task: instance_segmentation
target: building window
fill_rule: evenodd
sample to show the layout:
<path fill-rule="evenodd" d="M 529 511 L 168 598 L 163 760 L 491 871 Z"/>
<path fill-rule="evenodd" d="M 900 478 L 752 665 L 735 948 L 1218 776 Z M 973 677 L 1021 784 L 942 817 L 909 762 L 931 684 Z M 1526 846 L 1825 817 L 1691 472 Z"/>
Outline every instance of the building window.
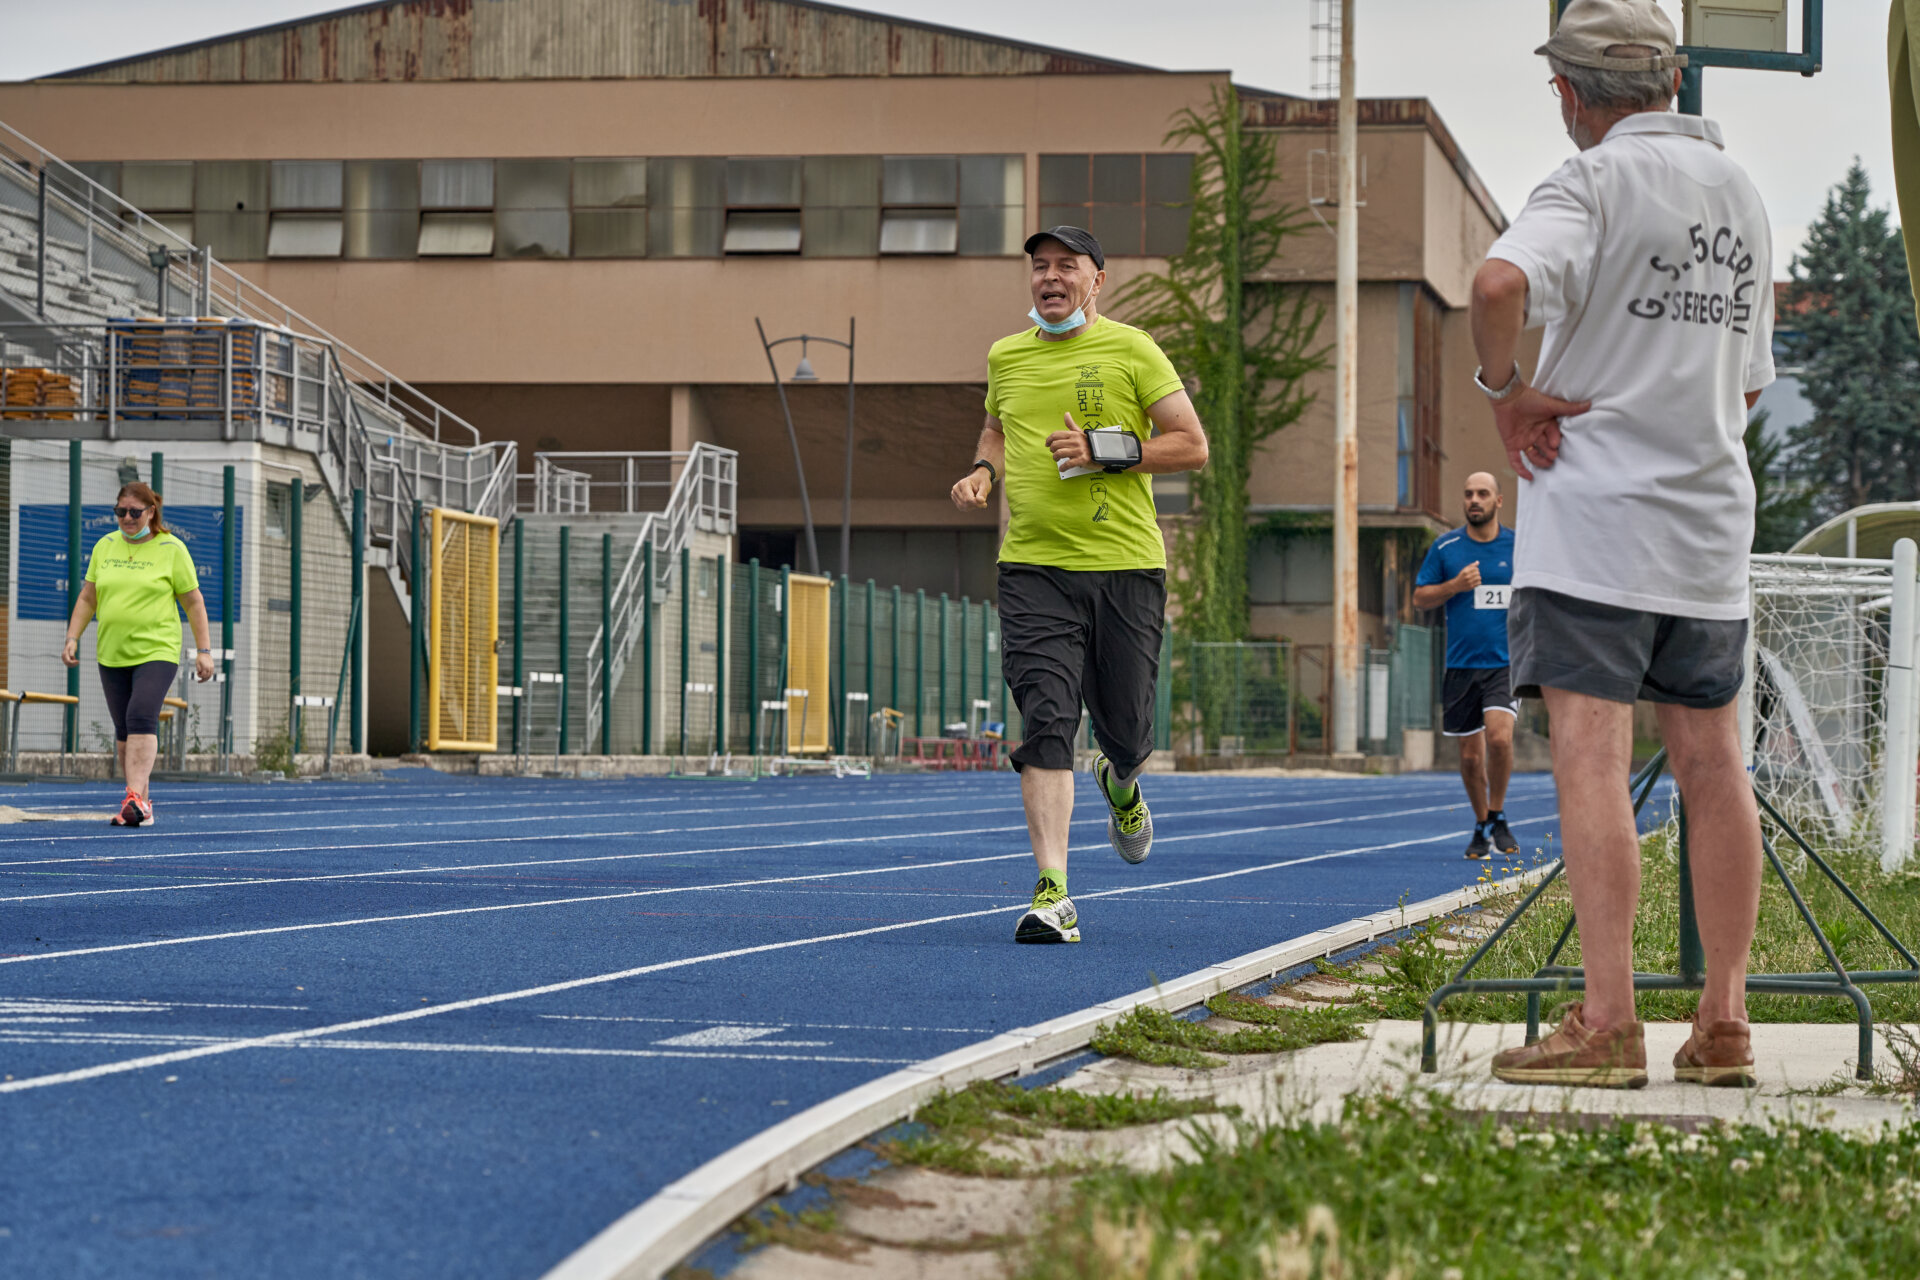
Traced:
<path fill-rule="evenodd" d="M 874 156 L 814 156 L 804 160 L 801 252 L 808 257 L 872 257 L 879 251 L 880 237 L 881 159 Z"/>
<path fill-rule="evenodd" d="M 720 255 L 726 204 L 726 160 L 715 157 L 669 157 L 648 160 L 649 252 L 654 257 L 707 257 Z"/>
<path fill-rule="evenodd" d="M 803 164 L 798 158 L 731 158 L 726 161 L 726 221 L 722 252 L 729 254 L 799 254 L 802 247 L 801 199 Z"/>
<path fill-rule="evenodd" d="M 119 193 L 123 199 L 184 240 L 193 241 L 194 167 L 191 161 L 181 162 L 127 162 L 119 166 Z"/>
<path fill-rule="evenodd" d="M 1252 539 L 1248 549 L 1249 603 L 1256 605 L 1312 606 L 1332 603 L 1332 534 L 1325 532 L 1290 532 L 1283 535 L 1270 534 Z"/>
<path fill-rule="evenodd" d="M 1421 285 L 1404 283 L 1399 290 L 1397 364 L 1397 506 L 1441 517 L 1440 472 L 1444 454 L 1440 446 L 1440 306 Z"/>
<path fill-rule="evenodd" d="M 643 159 L 578 159 L 572 165 L 572 256 L 579 258 L 644 257 L 647 252 L 647 161 Z"/>
<path fill-rule="evenodd" d="M 502 258 L 567 258 L 570 252 L 570 161 L 548 160 L 500 160 L 495 163 L 495 255 Z"/>
<path fill-rule="evenodd" d="M 1093 233 L 1108 256 L 1169 256 L 1185 250 L 1189 214 L 1192 155 L 1183 153 L 1157 154 L 1110 153 L 1040 156 L 1042 225 L 1080 225 Z"/>
<path fill-rule="evenodd" d="M 958 253 L 964 256 L 1004 256 L 1021 254 L 1025 233 L 1025 157 L 1021 155 L 976 155 L 959 157 Z"/>
<path fill-rule="evenodd" d="M 230 261 L 258 260 L 266 257 L 269 201 L 269 165 L 258 161 L 201 161 L 194 164 L 194 243 L 209 248 L 215 257 Z"/>
<path fill-rule="evenodd" d="M 494 254 L 494 163 L 488 160 L 425 160 L 420 165 L 420 218 L 417 252 L 420 257 L 485 257 Z"/>
<path fill-rule="evenodd" d="M 352 259 L 382 260 L 411 259 L 416 254 L 420 224 L 420 163 L 409 160 L 363 160 L 347 162 L 344 167 L 344 225 L 345 257 Z"/>
<path fill-rule="evenodd" d="M 882 215 L 879 249 L 884 254 L 953 254 L 957 247 L 958 163 L 954 156 L 889 156 L 883 158 Z"/>
<path fill-rule="evenodd" d="M 271 164 L 270 191 L 272 209 L 267 248 L 268 258 L 339 258 L 344 246 L 343 200 L 344 166 L 339 161 L 276 161 Z"/>

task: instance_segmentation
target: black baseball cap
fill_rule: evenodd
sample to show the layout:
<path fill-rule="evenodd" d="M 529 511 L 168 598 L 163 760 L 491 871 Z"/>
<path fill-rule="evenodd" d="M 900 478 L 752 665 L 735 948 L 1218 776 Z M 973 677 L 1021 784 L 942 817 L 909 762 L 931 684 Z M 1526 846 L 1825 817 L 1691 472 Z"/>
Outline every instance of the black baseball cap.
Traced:
<path fill-rule="evenodd" d="M 1039 241 L 1050 238 L 1056 240 L 1077 254 L 1087 255 L 1093 260 L 1097 269 L 1104 269 L 1104 254 L 1097 239 L 1085 229 L 1061 225 L 1037 232 L 1027 238 L 1023 249 L 1030 257 Z"/>

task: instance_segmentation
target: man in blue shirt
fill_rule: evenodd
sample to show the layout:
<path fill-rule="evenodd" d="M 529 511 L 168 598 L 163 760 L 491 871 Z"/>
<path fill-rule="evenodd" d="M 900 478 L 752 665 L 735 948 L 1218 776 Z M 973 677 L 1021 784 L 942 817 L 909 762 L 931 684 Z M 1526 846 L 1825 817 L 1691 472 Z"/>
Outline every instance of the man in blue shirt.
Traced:
<path fill-rule="evenodd" d="M 1416 579 L 1412 603 L 1420 609 L 1446 608 L 1447 647 L 1443 693 L 1443 733 L 1460 740 L 1460 771 L 1477 820 L 1465 857 L 1484 861 L 1497 849 L 1501 854 L 1517 854 L 1520 849 L 1506 822 L 1503 805 L 1511 773 L 1517 704 L 1510 691 L 1507 622 L 1515 534 L 1497 519 L 1503 502 L 1496 477 L 1483 471 L 1467 477 L 1464 498 L 1465 526 L 1440 537 L 1430 548 Z"/>

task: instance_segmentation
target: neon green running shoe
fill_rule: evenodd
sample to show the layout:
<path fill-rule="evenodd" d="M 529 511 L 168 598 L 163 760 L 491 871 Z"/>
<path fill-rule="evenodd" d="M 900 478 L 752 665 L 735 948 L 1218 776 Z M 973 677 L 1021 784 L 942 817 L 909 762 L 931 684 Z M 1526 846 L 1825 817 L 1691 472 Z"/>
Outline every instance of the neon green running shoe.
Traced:
<path fill-rule="evenodd" d="M 1129 864 L 1139 864 L 1148 857 L 1152 845 L 1153 827 L 1150 811 L 1144 799 L 1144 791 L 1136 778 L 1134 802 L 1125 808 L 1116 805 L 1111 798 L 1108 784 L 1112 773 L 1111 764 L 1103 754 L 1095 757 L 1093 768 L 1098 788 L 1109 809 L 1108 833 L 1113 849 Z"/>
<path fill-rule="evenodd" d="M 1082 939 L 1077 922 L 1077 910 L 1063 888 L 1043 875 L 1036 885 L 1030 910 L 1021 917 L 1016 927 L 1015 937 L 1016 943 L 1077 943 Z"/>

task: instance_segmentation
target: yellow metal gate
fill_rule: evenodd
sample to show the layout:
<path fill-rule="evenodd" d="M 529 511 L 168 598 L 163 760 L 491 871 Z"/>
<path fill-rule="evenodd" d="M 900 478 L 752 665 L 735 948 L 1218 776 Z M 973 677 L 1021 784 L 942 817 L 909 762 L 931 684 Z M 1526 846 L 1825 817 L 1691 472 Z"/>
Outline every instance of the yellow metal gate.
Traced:
<path fill-rule="evenodd" d="M 428 576 L 428 710 L 427 745 L 429 750 L 488 751 L 497 750 L 498 528 L 495 519 L 448 509 L 432 509 Z"/>
<path fill-rule="evenodd" d="M 788 648 L 787 705 L 787 749 L 790 754 L 830 752 L 831 745 L 831 694 L 829 678 L 831 643 L 831 579 L 791 573 L 788 580 L 790 598 L 787 602 Z"/>

